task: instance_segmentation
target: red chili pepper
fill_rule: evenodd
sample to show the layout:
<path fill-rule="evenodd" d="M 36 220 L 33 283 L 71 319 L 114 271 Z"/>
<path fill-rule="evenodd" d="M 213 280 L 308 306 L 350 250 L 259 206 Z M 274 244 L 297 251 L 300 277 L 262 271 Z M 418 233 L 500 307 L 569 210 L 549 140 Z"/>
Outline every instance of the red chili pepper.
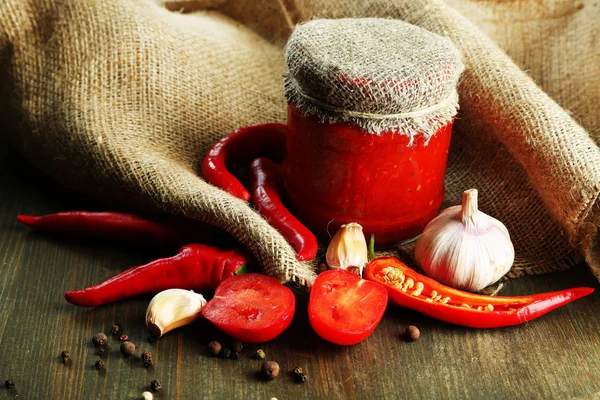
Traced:
<path fill-rule="evenodd" d="M 253 160 L 260 157 L 266 157 L 278 163 L 282 161 L 285 156 L 286 146 L 285 148 L 287 126 L 279 123 L 271 123 L 262 125 L 241 128 L 217 142 L 210 150 L 202 162 L 202 175 L 206 181 L 220 188 L 245 201 L 250 200 L 250 194 L 239 181 L 229 170 L 237 170 L 246 166 Z"/>
<path fill-rule="evenodd" d="M 67 292 L 64 297 L 70 303 L 84 307 L 92 307 L 106 304 L 127 298 L 143 294 L 150 294 L 173 288 L 194 290 L 199 292 L 212 291 L 224 280 L 233 276 L 235 272 L 248 263 L 250 259 L 246 252 L 239 249 L 225 250 L 199 244 L 185 245 L 175 256 L 156 260 L 145 265 L 134 267 L 123 272 L 97 285 L 80 290 Z"/>
<path fill-rule="evenodd" d="M 297 253 L 297 259 L 301 261 L 308 260 L 315 258 L 318 246 L 316 238 L 306 227 L 291 214 L 283 204 L 279 192 L 281 188 L 279 180 L 279 166 L 268 159 L 264 158 L 258 158 L 252 162 L 248 171 L 249 183 L 252 195 L 251 199 L 252 203 L 260 214 L 268 220 L 271 225 L 281 233 L 294 249 Z"/>
<path fill-rule="evenodd" d="M 52 232 L 83 237 L 91 237 L 136 244 L 152 247 L 173 247 L 177 248 L 188 243 L 222 244 L 228 240 L 228 236 L 222 231 L 210 226 L 169 216 L 145 216 L 113 212 L 98 212 L 72 211 L 39 216 L 17 215 L 17 221 L 37 230 Z"/>
<path fill-rule="evenodd" d="M 590 294 L 595 290 L 592 288 L 582 287 L 527 296 L 516 296 L 512 297 L 498 296 L 486 296 L 466 292 L 445 286 L 434 280 L 416 272 L 397 259 L 390 257 L 381 257 L 373 260 L 368 264 L 364 273 L 366 279 L 372 280 L 382 284 L 387 288 L 390 303 L 400 306 L 413 309 L 431 317 L 454 324 L 477 328 L 492 328 L 515 325 L 532 320 L 568 303 Z"/>

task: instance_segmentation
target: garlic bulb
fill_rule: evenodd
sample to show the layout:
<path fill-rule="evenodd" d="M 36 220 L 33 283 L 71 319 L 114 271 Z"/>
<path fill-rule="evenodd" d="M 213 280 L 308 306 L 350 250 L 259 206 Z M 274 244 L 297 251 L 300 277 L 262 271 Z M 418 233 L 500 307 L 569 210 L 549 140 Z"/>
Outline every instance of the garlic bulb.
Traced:
<path fill-rule="evenodd" d="M 367 245 L 361 224 L 356 223 L 350 223 L 341 226 L 329 244 L 326 254 L 326 259 L 327 263 L 331 269 L 348 269 L 348 267 L 358 267 L 360 276 L 362 276 L 362 270 L 368 262 L 368 256 Z"/>
<path fill-rule="evenodd" d="M 207 302 L 200 293 L 198 294 L 191 290 L 175 289 L 168 289 L 157 294 L 151 301 L 147 309 L 146 316 L 146 325 L 150 333 L 157 338 L 174 329 L 182 326 L 190 324 L 198 319 L 201 315 L 202 309 Z"/>
<path fill-rule="evenodd" d="M 428 224 L 416 243 L 415 256 L 416 260 L 427 275 L 441 282 L 456 288 L 472 291 L 478 291 L 496 282 L 511 269 L 514 259 L 514 249 L 507 229 L 501 222 L 478 210 L 477 203 L 477 189 L 471 189 L 463 192 L 462 205 L 447 208 Z"/>

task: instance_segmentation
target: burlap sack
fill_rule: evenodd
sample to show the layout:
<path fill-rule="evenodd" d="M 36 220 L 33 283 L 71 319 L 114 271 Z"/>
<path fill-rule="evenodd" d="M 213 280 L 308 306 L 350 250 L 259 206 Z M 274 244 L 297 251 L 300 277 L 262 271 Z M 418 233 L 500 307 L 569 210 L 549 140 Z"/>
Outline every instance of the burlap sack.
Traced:
<path fill-rule="evenodd" d="M 447 204 L 457 203 L 464 188 L 479 188 L 481 209 L 505 222 L 515 242 L 517 257 L 512 276 L 566 268 L 578 260 L 573 248 L 580 248 L 596 274 L 600 276 L 599 257 L 594 248 L 598 221 L 595 215 L 600 178 L 600 151 L 587 132 L 598 133 L 598 82 L 599 74 L 597 28 L 598 4 L 555 1 L 481 2 L 451 1 L 500 43 L 536 80 L 529 78 L 485 34 L 445 2 L 432 0 L 266 1 L 259 4 L 250 0 L 177 2 L 162 7 L 147 0 L 2 0 L 0 7 L 0 112 L 4 131 L 29 160 L 61 182 L 109 202 L 128 203 L 203 220 L 227 229 L 257 257 L 268 273 L 286 281 L 310 284 L 315 272 L 295 260 L 293 251 L 283 238 L 245 204 L 203 182 L 197 175 L 199 160 L 215 140 L 240 126 L 285 119 L 285 103 L 282 91 L 283 58 L 281 49 L 296 23 L 315 17 L 386 17 L 402 19 L 451 39 L 464 55 L 467 66 L 459 86 L 461 108 L 449 160 Z M 588 132 L 537 86 L 537 82 L 578 118 Z"/>

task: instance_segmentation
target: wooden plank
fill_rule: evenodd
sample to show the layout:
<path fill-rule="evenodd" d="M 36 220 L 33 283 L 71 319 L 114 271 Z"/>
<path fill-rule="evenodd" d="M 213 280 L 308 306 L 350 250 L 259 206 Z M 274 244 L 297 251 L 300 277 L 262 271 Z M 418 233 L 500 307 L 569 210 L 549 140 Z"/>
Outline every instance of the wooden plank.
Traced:
<path fill-rule="evenodd" d="M 205 321 L 168 334 L 156 342 L 150 342 L 144 327 L 144 315 L 150 296 L 94 309 L 81 309 L 64 302 L 63 292 L 98 282 L 131 266 L 146 262 L 163 254 L 111 244 L 61 238 L 34 233 L 15 223 L 17 213 L 39 214 L 72 209 L 100 209 L 97 203 L 61 188 L 32 168 L 4 143 L 0 148 L 0 381 L 14 377 L 16 389 L 12 391 L 0 390 L 0 398 L 51 399 L 138 399 L 153 378 L 160 379 L 164 388 L 159 398 L 314 399 L 417 399 L 592 398 L 600 396 L 600 296 L 596 293 L 533 322 L 517 327 L 492 330 L 473 330 L 442 323 L 401 308 L 390 308 L 376 332 L 365 342 L 352 347 L 340 347 L 324 342 L 313 333 L 306 316 L 306 293 L 297 293 L 298 309 L 292 326 L 280 337 L 263 345 L 246 345 L 239 361 L 223 360 L 208 356 L 206 346 L 210 340 L 225 340 L 224 336 Z M 509 282 L 502 294 L 526 294 L 584 285 L 599 286 L 584 265 L 570 271 L 538 277 L 528 277 Z M 97 372 L 93 366 L 97 357 L 90 339 L 95 332 L 108 332 L 111 323 L 122 322 L 126 332 L 138 347 L 135 358 L 121 358 L 118 339 L 110 338 L 105 372 Z M 260 347 L 282 367 L 281 376 L 271 383 L 256 378 L 261 364 L 249 356 Z M 416 324 L 421 330 L 421 339 L 413 344 L 402 341 L 399 335 L 407 324 Z M 289 373 L 297 364 L 307 371 L 308 382 L 296 384 Z M 156 363 L 151 369 L 144 369 L 139 356 L 143 350 L 150 350 Z M 72 364 L 64 366 L 58 356 L 63 349 L 71 350 Z"/>

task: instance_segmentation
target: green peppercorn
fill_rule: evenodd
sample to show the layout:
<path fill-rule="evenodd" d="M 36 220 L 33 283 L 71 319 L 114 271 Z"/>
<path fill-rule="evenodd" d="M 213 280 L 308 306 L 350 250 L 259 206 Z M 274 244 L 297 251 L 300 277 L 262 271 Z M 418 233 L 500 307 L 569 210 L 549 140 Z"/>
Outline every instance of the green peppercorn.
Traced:
<path fill-rule="evenodd" d="M 161 385 L 160 381 L 156 380 L 152 380 L 150 384 L 151 389 L 153 392 L 157 392 L 161 390 L 162 389 L 162 385 Z"/>
<path fill-rule="evenodd" d="M 256 351 L 255 355 L 256 359 L 261 360 L 262 360 L 266 359 L 266 355 L 264 351 L 261 349 L 260 349 Z"/>
<path fill-rule="evenodd" d="M 92 341 L 94 345 L 94 346 L 98 347 L 105 346 L 107 342 L 107 336 L 103 333 L 98 333 L 92 337 Z"/>
<path fill-rule="evenodd" d="M 241 341 L 237 340 L 233 342 L 231 347 L 232 349 L 235 353 L 239 353 L 241 352 L 243 348 L 243 344 Z"/>
<path fill-rule="evenodd" d="M 15 385 L 15 383 L 13 379 L 12 378 L 5 380 L 5 385 L 6 389 L 11 390 L 9 389 L 14 389 Z"/>
<path fill-rule="evenodd" d="M 226 359 L 231 357 L 232 353 L 231 349 L 227 348 L 228 347 L 223 347 L 220 352 L 219 355 L 220 358 Z"/>
<path fill-rule="evenodd" d="M 413 341 L 415 341 L 419 339 L 420 335 L 420 330 L 415 326 L 411 325 L 406 328 L 404 337 L 405 335 L 406 340 Z"/>
<path fill-rule="evenodd" d="M 103 361 L 104 360 L 98 360 L 95 362 L 95 366 L 96 370 L 100 370 L 104 369 L 105 365 Z"/>
<path fill-rule="evenodd" d="M 222 349 L 222 347 L 220 343 L 216 341 L 211 341 L 208 345 L 209 351 L 212 356 L 218 356 Z"/>
<path fill-rule="evenodd" d="M 128 357 L 134 354 L 136 347 L 134 343 L 127 341 L 125 341 L 121 343 L 120 350 L 123 355 L 123 356 Z"/>
<path fill-rule="evenodd" d="M 145 368 L 149 368 L 153 364 L 152 357 L 150 352 L 143 352 L 141 356 L 142 361 Z"/>
<path fill-rule="evenodd" d="M 273 361 L 267 361 L 262 364 L 261 368 L 261 372 L 264 378 L 268 380 L 270 380 L 274 379 L 278 376 L 280 369 L 279 364 Z"/>
<path fill-rule="evenodd" d="M 115 335 L 119 334 L 121 330 L 121 324 L 119 323 L 114 323 L 113 325 L 112 323 L 111 330 L 110 328 L 112 334 Z"/>
<path fill-rule="evenodd" d="M 70 352 L 66 350 L 65 350 L 61 352 L 61 356 L 63 363 L 67 364 L 69 362 L 70 358 Z"/>

